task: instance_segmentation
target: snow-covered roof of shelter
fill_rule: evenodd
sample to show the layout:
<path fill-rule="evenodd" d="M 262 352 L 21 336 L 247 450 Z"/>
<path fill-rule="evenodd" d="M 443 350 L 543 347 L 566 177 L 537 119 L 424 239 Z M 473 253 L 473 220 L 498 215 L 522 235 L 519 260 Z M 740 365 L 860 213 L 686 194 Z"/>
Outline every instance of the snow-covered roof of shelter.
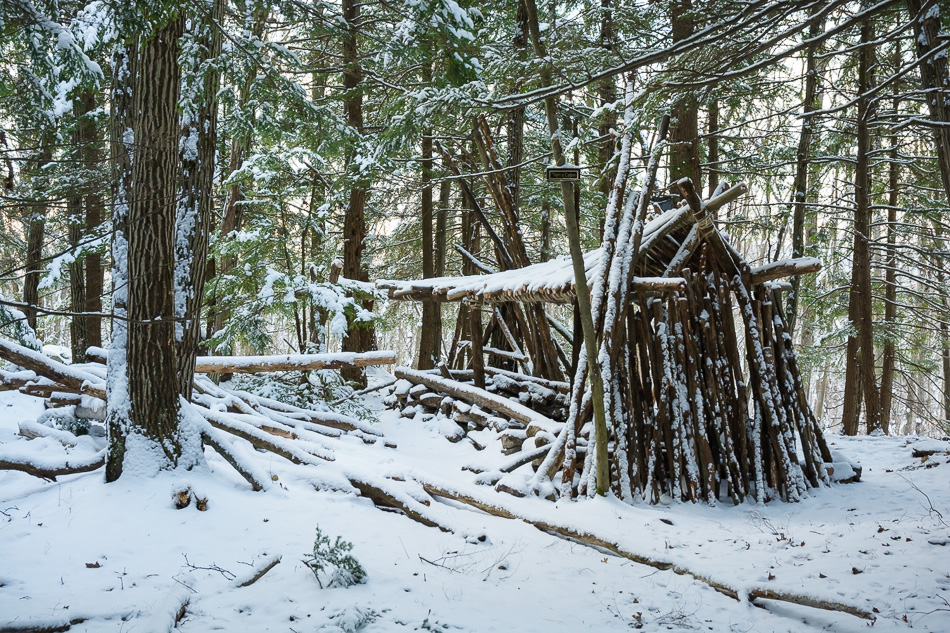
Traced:
<path fill-rule="evenodd" d="M 466 299 L 489 302 L 496 301 L 540 301 L 556 303 L 568 303 L 575 294 L 573 266 L 569 255 L 563 255 L 549 261 L 511 270 L 488 274 L 459 277 L 440 277 L 404 281 L 383 279 L 376 282 L 377 288 L 389 291 L 390 298 L 397 299 L 451 301 Z M 685 204 L 658 216 L 645 225 L 641 247 L 644 251 L 648 251 L 662 238 L 672 231 L 689 223 L 692 219 Z M 602 262 L 602 248 L 598 248 L 584 254 L 586 277 L 590 279 L 599 275 Z"/>

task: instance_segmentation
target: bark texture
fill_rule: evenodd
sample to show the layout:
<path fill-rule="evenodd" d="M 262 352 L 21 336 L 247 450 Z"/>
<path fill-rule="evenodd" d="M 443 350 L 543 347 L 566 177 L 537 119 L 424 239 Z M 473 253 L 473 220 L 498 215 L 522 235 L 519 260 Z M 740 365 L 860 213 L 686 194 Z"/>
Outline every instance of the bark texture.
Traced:
<path fill-rule="evenodd" d="M 131 172 L 132 185 L 129 191 L 128 244 L 128 317 L 128 391 L 131 427 L 154 442 L 162 450 L 168 466 L 177 464 L 183 447 L 178 433 L 179 411 L 177 348 L 175 342 L 174 277 L 174 233 L 176 210 L 179 126 L 177 112 L 181 76 L 178 60 L 178 43 L 185 21 L 179 16 L 171 19 L 140 47 L 132 81 L 132 127 L 134 134 L 134 149 Z"/>
<path fill-rule="evenodd" d="M 364 129 L 363 100 L 360 90 L 363 74 L 360 64 L 357 36 L 359 32 L 360 12 L 361 5 L 355 0 L 343 0 L 342 12 L 346 27 L 343 40 L 343 85 L 345 94 L 344 113 L 352 134 L 362 134 Z M 364 241 L 368 234 L 365 216 L 367 193 L 366 184 L 358 178 L 350 189 L 344 222 L 344 251 L 342 275 L 350 280 L 369 281 L 368 271 L 363 261 Z M 343 351 L 361 352 L 372 350 L 375 345 L 375 334 L 371 324 L 364 322 L 351 322 L 342 343 Z M 361 369 L 345 369 L 340 373 L 345 379 L 356 382 L 365 388 L 367 379 Z M 372 298 L 359 301 L 364 309 L 372 311 L 373 307 Z M 348 157 L 348 163 L 352 163 L 353 154 Z"/>

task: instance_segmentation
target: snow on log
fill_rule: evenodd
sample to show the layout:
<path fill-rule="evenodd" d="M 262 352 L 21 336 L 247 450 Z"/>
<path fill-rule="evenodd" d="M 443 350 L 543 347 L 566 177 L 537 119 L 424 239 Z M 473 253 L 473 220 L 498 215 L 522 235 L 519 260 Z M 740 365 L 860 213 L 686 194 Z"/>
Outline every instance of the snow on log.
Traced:
<path fill-rule="evenodd" d="M 327 448 L 310 442 L 303 443 L 299 440 L 292 441 L 279 436 L 272 435 L 255 424 L 256 420 L 252 416 L 207 410 L 202 407 L 195 407 L 196 411 L 215 428 L 229 433 L 245 440 L 258 449 L 269 451 L 279 455 L 295 464 L 308 464 L 315 465 L 319 463 L 313 458 L 317 458 L 327 461 L 334 461 L 334 456 Z M 300 445 L 305 445 L 309 450 L 303 450 Z"/>
<path fill-rule="evenodd" d="M 361 353 L 309 354 L 252 356 L 200 356 L 196 358 L 196 373 L 212 374 L 233 373 L 257 373 L 287 371 L 304 371 L 322 369 L 339 369 L 347 367 L 360 367 L 395 364 L 398 356 L 392 351 L 374 351 Z"/>
<path fill-rule="evenodd" d="M 201 432 L 203 441 L 214 450 L 248 482 L 255 492 L 269 488 L 269 481 L 265 474 L 257 469 L 256 465 L 242 459 L 240 454 L 236 450 L 229 440 L 227 434 L 215 428 L 207 421 L 201 420 Z"/>
<path fill-rule="evenodd" d="M 752 284 L 760 284 L 769 281 L 785 277 L 818 272 L 821 268 L 821 262 L 817 258 L 809 257 L 800 257 L 802 258 L 787 259 L 774 262 L 757 267 L 751 269 L 751 280 Z"/>
<path fill-rule="evenodd" d="M 32 459 L 12 455 L 4 456 L 0 455 L 0 470 L 17 470 L 39 478 L 55 481 L 57 476 L 91 472 L 105 465 L 105 450 L 85 457 L 73 457 L 55 462 L 48 460 L 44 463 L 40 463 Z"/>
<path fill-rule="evenodd" d="M 634 277 L 632 280 L 632 287 L 635 292 L 652 292 L 675 291 L 685 291 L 686 287 L 686 282 L 684 278 L 680 277 Z"/>
<path fill-rule="evenodd" d="M 0 370 L 0 391 L 15 390 L 25 386 L 32 381 L 35 381 L 38 377 L 35 372 L 27 370 L 15 372 Z"/>
<path fill-rule="evenodd" d="M 480 407 L 500 413 L 526 425 L 534 425 L 543 430 L 556 433 L 561 425 L 548 417 L 544 416 L 517 402 L 476 387 L 431 374 L 403 367 L 397 367 L 394 371 L 395 376 L 413 383 L 424 385 L 435 391 L 447 394 L 459 400 L 479 405 Z"/>
<path fill-rule="evenodd" d="M 65 430 L 52 428 L 31 420 L 25 420 L 18 423 L 18 435 L 30 439 L 45 437 L 49 437 L 59 442 L 65 447 L 73 447 L 77 445 L 79 441 L 75 434 Z"/>
<path fill-rule="evenodd" d="M 390 299 L 432 301 L 455 301 L 466 299 L 484 302 L 525 301 L 529 302 L 570 303 L 575 296 L 574 273 L 570 257 L 562 256 L 549 261 L 486 275 L 476 275 L 464 277 L 439 277 L 408 281 L 392 280 L 377 280 L 376 289 L 388 291 Z M 692 222 L 687 207 L 683 206 L 660 215 L 644 227 L 642 248 L 645 252 L 674 232 Z M 598 248 L 584 254 L 584 264 L 587 278 L 591 279 L 599 276 L 603 252 Z M 645 277 L 641 279 L 634 278 L 633 283 L 645 283 L 649 291 L 675 289 L 676 280 L 665 279 L 661 282 L 654 278 Z M 656 287 L 657 282 L 665 287 Z"/>
<path fill-rule="evenodd" d="M 58 362 L 41 353 L 0 337 L 0 358 L 32 371 L 76 392 L 105 399 L 105 386 L 101 379 L 90 372 Z"/>

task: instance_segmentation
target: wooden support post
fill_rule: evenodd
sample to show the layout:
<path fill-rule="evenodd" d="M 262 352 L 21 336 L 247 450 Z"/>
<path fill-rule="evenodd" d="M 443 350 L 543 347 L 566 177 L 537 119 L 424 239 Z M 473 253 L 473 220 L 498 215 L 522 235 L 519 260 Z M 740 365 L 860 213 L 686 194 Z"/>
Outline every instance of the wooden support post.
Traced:
<path fill-rule="evenodd" d="M 470 304 L 470 333 L 472 356 L 472 368 L 474 372 L 474 377 L 475 385 L 481 389 L 485 389 L 484 357 L 482 343 L 481 304 Z"/>

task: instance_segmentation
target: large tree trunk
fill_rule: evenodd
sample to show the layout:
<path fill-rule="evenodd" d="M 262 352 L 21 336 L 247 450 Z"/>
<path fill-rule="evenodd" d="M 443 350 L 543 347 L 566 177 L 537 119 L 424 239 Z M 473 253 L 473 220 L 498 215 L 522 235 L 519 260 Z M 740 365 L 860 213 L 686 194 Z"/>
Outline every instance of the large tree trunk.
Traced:
<path fill-rule="evenodd" d="M 345 94 L 344 111 L 347 123 L 353 130 L 362 134 L 364 127 L 362 103 L 362 95 L 359 91 L 363 73 L 360 64 L 357 37 L 359 31 L 360 11 L 361 4 L 356 0 L 343 0 L 342 12 L 346 27 L 343 39 L 343 85 Z M 351 187 L 344 222 L 344 238 L 343 277 L 355 280 L 368 281 L 368 272 L 362 257 L 367 230 L 365 218 L 365 208 L 367 196 L 366 184 L 354 173 L 355 181 Z M 363 322 L 352 322 L 342 343 L 342 351 L 364 352 L 374 349 L 375 334 L 371 324 Z M 344 369 L 340 374 L 347 380 L 354 381 L 365 387 L 367 379 L 360 369 Z M 364 309 L 373 310 L 373 299 L 361 300 Z M 348 166 L 352 169 L 353 155 L 347 157 Z"/>
<path fill-rule="evenodd" d="M 130 137 L 134 145 L 128 193 L 127 247 L 128 287 L 127 402 L 121 403 L 122 389 L 110 388 L 110 432 L 117 432 L 110 439 L 107 479 L 115 479 L 122 473 L 122 460 L 130 449 L 148 453 L 155 467 L 168 468 L 177 465 L 183 453 L 183 438 L 179 432 L 179 409 L 177 349 L 175 341 L 174 274 L 174 233 L 176 208 L 179 125 L 177 110 L 181 75 L 178 60 L 178 44 L 184 25 L 183 17 L 173 17 L 144 43 L 135 38 L 129 48 L 137 48 L 131 70 L 131 100 L 127 124 L 131 133 L 123 132 L 122 139 Z M 123 252 L 114 252 L 115 259 L 123 259 Z M 114 383 L 120 377 L 111 374 L 109 383 Z M 124 204 L 120 197 L 116 206 Z"/>
<path fill-rule="evenodd" d="M 214 63 L 205 68 L 208 61 L 214 60 L 220 55 L 222 44 L 221 30 L 218 24 L 223 16 L 226 0 L 215 0 L 210 15 L 193 18 L 200 24 L 201 32 L 196 39 L 201 49 L 194 70 L 205 75 L 197 80 L 196 93 L 198 107 L 185 113 L 182 135 L 185 150 L 182 154 L 179 208 L 176 215 L 175 272 L 176 295 L 182 298 L 176 308 L 176 315 L 181 322 L 181 330 L 178 338 L 178 375 L 179 393 L 187 400 L 191 400 L 195 361 L 201 337 L 200 320 L 206 279 L 210 229 L 214 199 L 213 193 L 217 136 L 218 105 L 216 97 L 221 75 Z"/>
<path fill-rule="evenodd" d="M 796 171 L 792 190 L 794 198 L 792 205 L 793 215 L 792 248 L 793 257 L 803 257 L 805 246 L 805 229 L 807 209 L 808 179 L 810 167 L 810 148 L 815 122 L 813 117 L 809 115 L 820 107 L 819 78 L 816 57 L 816 45 L 808 46 L 806 57 L 805 86 L 802 113 L 802 125 L 796 159 Z M 801 276 L 794 276 L 791 281 L 792 289 L 788 296 L 788 304 L 787 308 L 789 335 L 794 337 L 797 321 L 801 282 Z M 813 39 L 819 36 L 824 28 L 823 22 L 816 22 L 810 27 L 808 39 Z"/>
<path fill-rule="evenodd" d="M 914 32 L 918 59 L 920 63 L 921 86 L 925 94 L 937 151 L 942 184 L 946 200 L 950 203 L 950 90 L 950 66 L 945 52 L 927 57 L 941 43 L 937 40 L 941 29 L 941 3 L 934 1 L 907 0 L 906 4 L 911 17 L 914 21 Z M 945 318 L 940 318 L 941 358 L 943 372 L 943 419 L 950 419 L 950 339 Z M 947 305 L 945 296 L 941 301 Z"/>
<path fill-rule="evenodd" d="M 846 433 L 857 432 L 857 406 L 849 406 L 849 401 L 856 392 L 859 379 L 864 396 L 867 432 L 880 428 L 880 397 L 875 374 L 870 259 L 869 245 L 872 215 L 870 200 L 870 159 L 871 143 L 869 125 L 873 116 L 874 104 L 867 94 L 873 85 L 874 48 L 870 44 L 873 40 L 873 27 L 870 20 L 866 20 L 861 26 L 861 42 L 863 46 L 859 53 L 858 86 L 859 97 L 857 105 L 857 145 L 855 179 L 855 210 L 853 234 L 852 273 L 849 300 L 849 317 L 855 330 L 855 336 L 849 336 L 845 392 L 845 411 L 848 415 L 842 419 Z"/>
<path fill-rule="evenodd" d="M 126 437 L 129 427 L 127 352 L 128 324 L 126 318 L 128 314 L 128 198 L 131 181 L 132 130 L 131 103 L 132 76 L 135 70 L 137 56 L 134 39 L 132 44 L 118 50 L 113 58 L 110 119 L 110 152 L 112 159 L 112 210 L 113 231 L 111 247 L 112 261 L 112 318 L 110 347 L 107 362 L 107 412 L 106 425 L 108 437 L 105 476 L 107 482 L 115 481 L 121 476 L 126 447 Z"/>

